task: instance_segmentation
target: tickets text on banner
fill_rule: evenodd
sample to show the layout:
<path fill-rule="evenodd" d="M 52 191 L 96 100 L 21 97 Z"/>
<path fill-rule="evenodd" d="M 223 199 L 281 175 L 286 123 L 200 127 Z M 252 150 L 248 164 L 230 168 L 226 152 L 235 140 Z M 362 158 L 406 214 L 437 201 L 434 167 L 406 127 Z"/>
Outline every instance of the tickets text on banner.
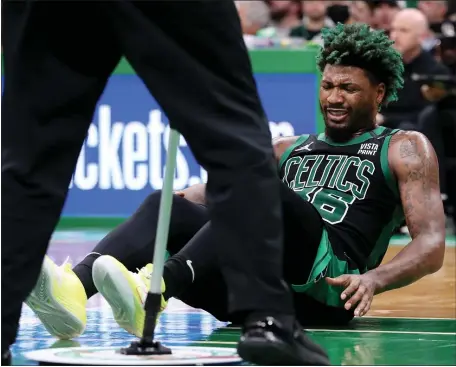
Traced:
<path fill-rule="evenodd" d="M 110 80 L 98 104 L 76 167 L 63 215 L 68 216 L 128 216 L 134 211 L 147 195 L 162 187 L 169 129 L 169 120 L 136 75 L 113 75 Z M 316 132 L 316 113 L 315 94 L 317 78 L 312 74 L 258 74 L 256 78 L 261 98 L 268 117 L 272 137 Z M 181 137 L 177 158 L 177 165 L 174 186 L 176 190 L 207 180 L 207 174 L 195 160 L 184 138 Z"/>

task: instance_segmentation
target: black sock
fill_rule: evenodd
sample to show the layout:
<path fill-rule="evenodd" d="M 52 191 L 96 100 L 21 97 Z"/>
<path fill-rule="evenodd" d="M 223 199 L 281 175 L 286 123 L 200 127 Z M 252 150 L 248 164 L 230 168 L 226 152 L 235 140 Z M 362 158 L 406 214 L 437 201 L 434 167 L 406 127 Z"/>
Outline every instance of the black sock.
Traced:
<path fill-rule="evenodd" d="M 197 277 L 202 277 L 216 265 L 216 254 L 214 250 L 214 238 L 210 222 L 201 228 L 198 232 L 187 244 L 184 248 L 175 255 L 169 258 L 165 264 L 163 277 L 165 282 L 166 288 L 164 296 L 167 299 L 174 297 L 178 298 L 181 293 L 190 287 Z"/>
<path fill-rule="evenodd" d="M 178 297 L 193 281 L 193 274 L 190 268 L 186 265 L 186 259 L 182 255 L 176 254 L 167 260 L 164 267 L 163 278 L 165 282 L 166 288 L 164 295 L 164 298 L 167 300 L 172 297 Z"/>
<path fill-rule="evenodd" d="M 73 268 L 73 270 L 76 275 L 80 280 L 85 290 L 88 300 L 92 296 L 98 292 L 93 282 L 92 274 L 92 270 L 93 264 L 97 258 L 101 256 L 101 254 L 93 252 L 88 254 L 82 261 Z"/>

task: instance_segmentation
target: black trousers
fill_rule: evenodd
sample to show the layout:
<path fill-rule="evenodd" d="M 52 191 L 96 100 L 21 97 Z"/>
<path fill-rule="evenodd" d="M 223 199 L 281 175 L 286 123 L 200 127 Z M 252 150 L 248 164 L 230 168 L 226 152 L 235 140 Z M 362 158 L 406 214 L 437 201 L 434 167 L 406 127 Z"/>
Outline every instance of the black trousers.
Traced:
<path fill-rule="evenodd" d="M 165 282 L 168 288 L 167 267 L 177 256 L 184 261 L 191 260 L 196 274 L 194 282 L 178 287 L 183 289 L 178 298 L 192 307 L 203 309 L 222 321 L 240 322 L 229 312 L 227 285 L 217 264 L 214 260 L 216 247 L 220 237 L 212 229 L 207 228 L 210 220 L 208 210 L 202 206 L 175 195 L 173 199 L 173 207 L 169 231 L 167 250 L 172 256 L 165 265 Z M 285 280 L 290 284 L 305 284 L 312 268 L 322 233 L 324 223 L 316 209 L 283 184 L 281 184 L 281 205 L 284 221 L 284 248 L 283 269 Z M 111 232 L 93 249 L 94 253 L 113 256 L 133 272 L 152 261 L 159 208 L 160 192 L 155 192 L 147 197 L 135 213 L 126 221 Z M 305 326 L 339 325 L 348 323 L 353 317 L 353 313 L 340 308 L 331 307 L 320 303 L 305 294 L 293 292 L 295 311 L 300 322 Z M 96 293 L 91 276 L 91 268 L 96 257 L 90 255 L 74 268 L 75 273 L 79 276 L 89 297 Z M 183 270 L 188 271 L 185 264 Z"/>
<path fill-rule="evenodd" d="M 59 218 L 79 153 L 98 100 L 111 73 L 124 54 L 166 113 L 173 127 L 183 134 L 196 158 L 208 172 L 209 180 L 207 188 L 212 224 L 220 235 L 217 256 L 221 271 L 229 289 L 230 310 L 253 310 L 293 314 L 291 293 L 282 278 L 282 223 L 277 182 L 269 129 L 258 95 L 235 7 L 232 1 L 199 1 L 185 2 L 163 1 L 129 1 L 125 0 L 53 2 L 25 0 L 2 2 L 2 40 L 4 55 L 4 81 L 2 139 L 2 349 L 7 348 L 15 339 L 22 303 L 34 286 L 51 235 Z"/>

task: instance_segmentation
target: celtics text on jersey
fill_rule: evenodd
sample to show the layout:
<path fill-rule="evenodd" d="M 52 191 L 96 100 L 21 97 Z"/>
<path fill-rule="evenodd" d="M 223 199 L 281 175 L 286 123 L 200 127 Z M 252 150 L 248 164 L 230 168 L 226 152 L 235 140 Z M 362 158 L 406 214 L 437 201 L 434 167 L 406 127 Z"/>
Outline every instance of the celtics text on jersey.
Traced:
<path fill-rule="evenodd" d="M 379 127 L 342 144 L 331 141 L 325 134 L 300 136 L 294 144 L 288 148 L 280 159 L 279 168 L 281 180 L 304 199 L 313 204 L 325 221 L 329 237 L 337 256 L 344 256 L 352 260 L 362 272 L 379 265 L 386 251 L 393 230 L 404 219 L 396 182 L 388 164 L 388 148 L 391 137 L 397 130 Z"/>

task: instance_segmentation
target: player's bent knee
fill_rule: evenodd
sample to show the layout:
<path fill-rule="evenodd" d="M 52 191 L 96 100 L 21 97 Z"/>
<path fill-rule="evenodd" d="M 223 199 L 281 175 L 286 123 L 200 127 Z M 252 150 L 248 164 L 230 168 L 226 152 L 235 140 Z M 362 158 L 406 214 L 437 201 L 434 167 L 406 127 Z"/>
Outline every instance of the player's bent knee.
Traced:
<path fill-rule="evenodd" d="M 149 208 L 156 208 L 158 209 L 160 204 L 162 191 L 160 190 L 156 190 L 158 191 L 155 191 L 151 194 L 147 196 L 143 203 L 143 206 L 145 206 Z M 194 205 L 193 203 L 185 198 L 182 197 L 174 194 L 172 198 L 173 202 L 172 201 L 172 206 L 173 210 L 177 208 L 191 206 L 189 205 Z"/>

